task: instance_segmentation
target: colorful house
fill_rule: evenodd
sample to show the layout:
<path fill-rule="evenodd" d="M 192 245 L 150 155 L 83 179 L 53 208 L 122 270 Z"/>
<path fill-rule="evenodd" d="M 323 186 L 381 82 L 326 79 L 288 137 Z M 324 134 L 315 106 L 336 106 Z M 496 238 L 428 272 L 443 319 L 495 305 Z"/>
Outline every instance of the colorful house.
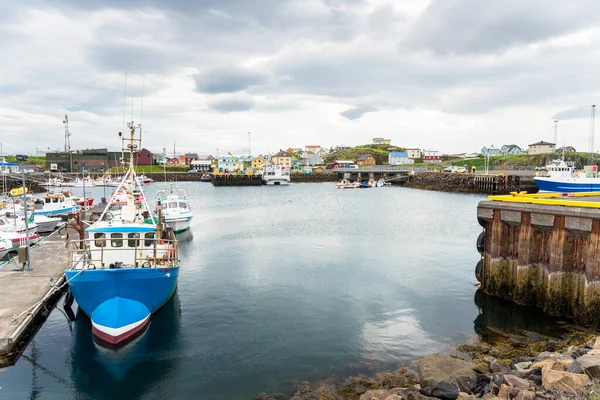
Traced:
<path fill-rule="evenodd" d="M 422 154 L 422 158 L 424 162 L 442 162 L 442 154 L 440 151 L 432 149 L 428 149 L 430 150 L 423 150 Z"/>
<path fill-rule="evenodd" d="M 408 154 L 408 158 L 413 159 L 417 159 L 422 158 L 422 153 L 421 149 L 415 148 L 408 148 L 406 150 Z"/>
<path fill-rule="evenodd" d="M 139 165 L 153 165 L 154 163 L 154 157 L 153 153 L 148 150 L 145 147 L 138 152 L 136 159 L 136 164 Z"/>
<path fill-rule="evenodd" d="M 254 170 L 262 169 L 262 167 L 269 161 L 261 155 L 258 156 L 253 158 L 252 157 L 250 164 L 251 164 L 251 168 Z"/>
<path fill-rule="evenodd" d="M 372 166 L 376 165 L 376 161 L 374 157 L 370 154 L 363 154 L 361 155 L 360 155 L 356 162 L 356 163 L 359 167 L 363 167 Z"/>
<path fill-rule="evenodd" d="M 279 151 L 279 152 L 272 156 L 271 161 L 272 164 L 280 165 L 287 168 L 291 169 L 292 167 L 292 156 L 291 154 L 284 151 Z"/>
<path fill-rule="evenodd" d="M 554 153 L 556 149 L 556 144 L 548 142 L 541 141 L 529 145 L 528 152 L 528 154 L 532 155 L 533 154 L 541 154 Z"/>

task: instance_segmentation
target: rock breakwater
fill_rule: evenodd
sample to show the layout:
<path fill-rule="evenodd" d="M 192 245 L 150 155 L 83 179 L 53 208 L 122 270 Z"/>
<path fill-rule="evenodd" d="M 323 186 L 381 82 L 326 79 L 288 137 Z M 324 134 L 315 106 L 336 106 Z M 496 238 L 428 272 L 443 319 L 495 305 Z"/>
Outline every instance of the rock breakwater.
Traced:
<path fill-rule="evenodd" d="M 405 185 L 411 188 L 448 192 L 465 193 L 472 193 L 507 194 L 513 191 L 520 191 L 537 192 L 537 187 L 533 181 L 532 177 L 504 175 L 495 175 L 485 176 L 477 174 L 459 173 L 448 173 L 428 171 L 424 171 L 415 173 Z"/>
<path fill-rule="evenodd" d="M 287 397 L 279 393 L 271 395 L 264 393 L 257 395 L 254 400 L 288 399 L 293 400 L 439 400 L 501 399 L 508 400 L 597 399 L 597 392 L 600 388 L 600 338 L 586 332 L 577 332 L 560 339 L 546 337 L 538 334 L 528 333 L 521 336 L 510 335 L 510 339 L 494 344 L 485 343 L 479 340 L 457 347 L 453 353 L 428 355 L 421 358 L 416 362 L 416 371 L 405 368 L 389 373 L 380 373 L 373 377 L 353 377 L 337 384 L 329 380 L 313 385 L 306 382 L 300 385 Z"/>

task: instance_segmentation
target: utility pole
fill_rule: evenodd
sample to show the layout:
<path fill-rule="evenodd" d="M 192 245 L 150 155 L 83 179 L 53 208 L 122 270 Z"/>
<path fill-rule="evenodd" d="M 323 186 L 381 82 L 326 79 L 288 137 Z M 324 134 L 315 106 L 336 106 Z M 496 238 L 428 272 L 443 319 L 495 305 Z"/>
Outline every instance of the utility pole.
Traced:
<path fill-rule="evenodd" d="M 73 166 L 72 154 L 70 144 L 70 138 L 71 134 L 69 130 L 68 120 L 68 116 L 66 113 L 63 122 L 65 125 L 65 132 L 64 147 L 64 151 L 68 153 L 69 155 L 69 172 L 72 172 Z"/>
<path fill-rule="evenodd" d="M 554 120 L 554 133 L 553 142 L 556 146 L 557 142 L 558 124 L 559 120 Z"/>
<path fill-rule="evenodd" d="M 591 154 L 591 164 L 593 164 L 594 160 L 594 140 L 595 120 L 595 105 L 591 105 L 591 115 L 590 130 L 589 147 L 589 151 Z"/>
<path fill-rule="evenodd" d="M 26 186 L 25 185 L 25 170 L 23 167 L 22 172 L 22 181 L 23 203 L 23 208 L 25 217 L 24 219 L 26 231 L 26 238 L 27 266 L 26 270 L 29 271 L 31 270 L 30 255 L 30 236 L 28 223 L 27 208 Z M 34 212 L 32 209 L 32 217 Z"/>
<path fill-rule="evenodd" d="M 251 156 L 251 132 L 248 132 L 249 148 L 249 159 Z"/>

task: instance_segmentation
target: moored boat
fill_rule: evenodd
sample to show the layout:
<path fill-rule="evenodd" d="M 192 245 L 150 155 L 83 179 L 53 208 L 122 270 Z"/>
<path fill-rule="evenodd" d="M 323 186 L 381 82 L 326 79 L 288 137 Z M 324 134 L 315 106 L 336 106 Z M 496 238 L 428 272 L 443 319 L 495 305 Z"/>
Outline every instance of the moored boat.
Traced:
<path fill-rule="evenodd" d="M 82 207 L 77 204 L 74 198 L 63 193 L 50 193 L 40 198 L 36 199 L 34 202 L 34 213 L 38 215 L 55 216 L 66 216 L 69 214 L 78 213 Z"/>
<path fill-rule="evenodd" d="M 539 172 L 533 179 L 541 192 L 559 192 L 563 193 L 582 192 L 595 192 L 600 191 L 600 177 L 598 174 L 598 167 L 595 165 L 585 166 L 583 170 L 578 171 L 573 163 L 566 162 L 562 159 L 557 159 L 548 164 L 543 172 Z"/>
<path fill-rule="evenodd" d="M 126 149 L 130 154 L 130 164 L 127 174 L 109 201 L 98 221 L 84 231 L 88 237 L 70 241 L 69 259 L 71 264 L 65 273 L 69 287 L 81 310 L 89 316 L 92 322 L 92 332 L 96 337 L 109 344 L 119 344 L 132 338 L 147 326 L 152 314 L 171 298 L 177 286 L 180 264 L 178 256 L 178 244 L 172 230 L 163 226 L 161 208 L 158 212 L 158 222 L 145 223 L 144 220 L 150 213 L 143 191 L 137 181 L 133 163 L 135 150 L 140 142 L 135 136 L 135 126 L 132 121 L 129 125 L 130 133 Z M 114 220 L 109 210 L 113 201 L 124 193 L 126 197 L 126 204 L 122 205 L 119 220 Z M 138 190 L 142 199 L 141 208 L 135 203 L 134 190 Z"/>
<path fill-rule="evenodd" d="M 157 211 L 162 209 L 162 213 L 165 223 L 172 228 L 175 233 L 180 233 L 189 229 L 193 215 L 186 193 L 183 189 L 169 188 L 171 189 L 159 190 L 155 197 L 157 201 Z"/>
<path fill-rule="evenodd" d="M 278 186 L 285 185 L 289 185 L 291 181 L 290 170 L 280 165 L 268 163 L 263 166 L 263 181 L 268 185 L 273 185 Z"/>
<path fill-rule="evenodd" d="M 38 227 L 35 223 L 31 222 L 26 225 L 25 222 L 15 218 L 10 219 L 4 216 L 0 216 L 0 239 L 6 239 L 10 240 L 14 249 L 26 244 L 28 239 L 29 239 L 30 244 L 35 244 L 39 239 Z"/>

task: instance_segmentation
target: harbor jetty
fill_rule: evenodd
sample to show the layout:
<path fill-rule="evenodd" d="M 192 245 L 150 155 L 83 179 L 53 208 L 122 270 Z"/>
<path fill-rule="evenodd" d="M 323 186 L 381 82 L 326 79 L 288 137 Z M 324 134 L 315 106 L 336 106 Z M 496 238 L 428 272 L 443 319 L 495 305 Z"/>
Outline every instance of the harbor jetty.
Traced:
<path fill-rule="evenodd" d="M 484 292 L 511 300 L 519 304 L 537 306 L 550 315 L 573 317 L 576 323 L 600 327 L 600 193 L 583 193 L 563 194 L 557 193 L 535 194 L 515 194 L 505 196 L 491 196 L 485 201 L 480 202 L 477 209 L 477 218 L 483 229 L 476 243 L 482 258 L 476 266 L 476 276 Z"/>
<path fill-rule="evenodd" d="M 31 339 L 45 320 L 51 309 L 61 295 L 65 269 L 67 264 L 67 255 L 64 239 L 56 232 L 30 248 L 31 263 L 29 271 L 23 264 L 19 264 L 17 259 L 0 267 L 0 314 L 0 367 L 11 365 L 16 361 Z"/>
<path fill-rule="evenodd" d="M 497 172 L 489 174 L 449 173 L 434 171 L 422 171 L 410 176 L 405 185 L 411 188 L 450 192 L 463 193 L 498 194 L 507 194 L 514 191 L 526 191 L 530 193 L 539 191 L 533 180 L 533 174 L 519 174 L 508 172 Z"/>

